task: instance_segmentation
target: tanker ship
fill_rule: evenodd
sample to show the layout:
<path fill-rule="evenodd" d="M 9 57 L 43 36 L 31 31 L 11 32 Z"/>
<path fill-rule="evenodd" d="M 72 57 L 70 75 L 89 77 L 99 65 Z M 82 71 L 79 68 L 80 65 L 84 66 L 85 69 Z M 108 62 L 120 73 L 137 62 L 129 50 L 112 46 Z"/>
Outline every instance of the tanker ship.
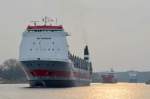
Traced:
<path fill-rule="evenodd" d="M 92 65 L 89 59 L 89 54 L 88 47 L 89 46 L 85 45 L 84 52 L 84 56 L 85 57 L 81 58 L 70 53 L 69 48 L 67 41 L 67 36 L 69 36 L 67 32 L 65 32 L 63 26 L 61 25 L 47 25 L 45 20 L 45 25 L 38 25 L 36 24 L 32 25 L 28 25 L 26 29 L 23 33 L 21 42 L 20 47 L 19 58 L 28 80 L 30 85 L 30 87 L 66 87 L 81 86 L 90 85 L 91 81 L 92 69 Z"/>

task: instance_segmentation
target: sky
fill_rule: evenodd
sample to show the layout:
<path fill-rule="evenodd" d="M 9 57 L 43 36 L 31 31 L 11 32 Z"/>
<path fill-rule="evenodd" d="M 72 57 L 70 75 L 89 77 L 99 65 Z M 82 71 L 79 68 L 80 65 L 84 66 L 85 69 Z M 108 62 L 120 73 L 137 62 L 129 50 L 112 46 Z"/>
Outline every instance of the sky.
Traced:
<path fill-rule="evenodd" d="M 149 12 L 150 8 L 149 3 L 150 5 L 150 0 L 0 0 L 0 33 L 0 63 L 7 59 L 12 58 L 18 58 L 19 54 L 19 46 L 21 39 L 22 33 L 29 24 L 34 20 L 39 20 L 45 16 L 58 19 L 58 23 L 63 25 L 65 29 L 71 36 L 68 37 L 68 41 L 70 48 L 71 52 L 79 56 L 83 57 L 83 49 L 86 44 L 88 44 L 90 52 L 90 56 L 93 66 L 94 71 L 108 71 L 111 67 L 116 71 L 137 70 L 142 71 L 146 71 L 150 70 L 150 43 L 149 45 L 150 39 L 150 14 Z"/>

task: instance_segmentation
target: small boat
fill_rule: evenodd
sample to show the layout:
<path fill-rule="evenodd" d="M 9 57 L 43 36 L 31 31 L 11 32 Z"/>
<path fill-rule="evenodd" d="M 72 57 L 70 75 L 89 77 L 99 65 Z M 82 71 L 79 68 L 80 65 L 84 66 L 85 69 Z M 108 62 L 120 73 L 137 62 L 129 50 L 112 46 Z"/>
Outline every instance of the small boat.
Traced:
<path fill-rule="evenodd" d="M 117 78 L 116 77 L 113 69 L 112 68 L 110 72 L 106 72 L 101 75 L 102 81 L 102 83 L 117 83 Z"/>

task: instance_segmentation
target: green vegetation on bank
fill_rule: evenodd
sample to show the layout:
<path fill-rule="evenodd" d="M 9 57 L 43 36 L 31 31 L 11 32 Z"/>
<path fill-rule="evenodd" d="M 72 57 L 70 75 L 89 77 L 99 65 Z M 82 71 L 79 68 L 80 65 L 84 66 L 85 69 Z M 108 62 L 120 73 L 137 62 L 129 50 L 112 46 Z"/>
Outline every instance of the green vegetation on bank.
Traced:
<path fill-rule="evenodd" d="M 0 83 L 25 83 L 27 81 L 26 78 L 25 74 L 21 66 L 21 63 L 15 59 L 9 59 L 5 61 L 0 65 Z"/>

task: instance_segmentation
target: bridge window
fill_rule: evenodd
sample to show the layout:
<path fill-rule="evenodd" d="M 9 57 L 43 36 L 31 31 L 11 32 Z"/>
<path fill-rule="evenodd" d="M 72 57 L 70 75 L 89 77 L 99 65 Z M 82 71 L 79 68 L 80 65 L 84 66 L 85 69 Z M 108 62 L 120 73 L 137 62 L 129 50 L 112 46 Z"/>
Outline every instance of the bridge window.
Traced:
<path fill-rule="evenodd" d="M 54 48 L 52 48 L 52 51 L 54 51 Z"/>

